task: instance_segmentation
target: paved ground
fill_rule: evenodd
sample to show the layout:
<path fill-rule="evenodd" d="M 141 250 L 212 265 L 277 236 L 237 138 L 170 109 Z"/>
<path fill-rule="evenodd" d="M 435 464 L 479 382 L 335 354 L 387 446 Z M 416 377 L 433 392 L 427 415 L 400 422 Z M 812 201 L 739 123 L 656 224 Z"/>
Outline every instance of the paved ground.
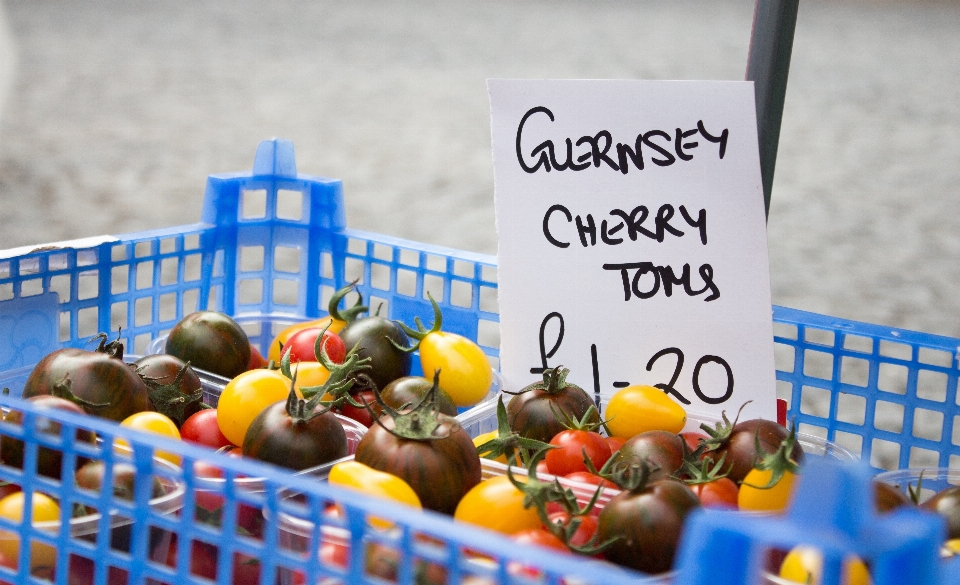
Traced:
<path fill-rule="evenodd" d="M 103 233 L 121 233 L 196 221 L 207 173 L 248 169 L 259 139 L 278 135 L 296 141 L 300 171 L 343 178 L 351 226 L 471 250 L 495 253 L 488 103 L 484 80 L 489 77 L 743 79 L 754 0 L 575 2 L 437 1 L 416 3 L 360 1 L 199 2 L 88 2 L 1 0 L 16 47 L 17 72 L 0 117 L 0 249 Z M 769 228 L 773 297 L 780 304 L 872 322 L 960 337 L 960 17 L 957 1 L 804 0 L 801 4 Z M 10 52 L 0 37 L 0 77 Z"/>

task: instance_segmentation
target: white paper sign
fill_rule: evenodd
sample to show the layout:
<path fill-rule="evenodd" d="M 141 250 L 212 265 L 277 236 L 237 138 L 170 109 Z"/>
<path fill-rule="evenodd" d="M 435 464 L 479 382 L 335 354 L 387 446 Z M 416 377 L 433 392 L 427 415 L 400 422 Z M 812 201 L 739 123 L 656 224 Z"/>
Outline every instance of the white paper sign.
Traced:
<path fill-rule="evenodd" d="M 743 417 L 777 418 L 768 256 L 752 82 L 591 80 L 489 80 L 495 177 L 502 374 L 507 388 L 515 391 L 538 378 L 538 367 L 563 365 L 571 369 L 569 379 L 587 390 L 609 395 L 627 384 L 661 384 L 691 412 L 732 415 L 749 399 Z"/>

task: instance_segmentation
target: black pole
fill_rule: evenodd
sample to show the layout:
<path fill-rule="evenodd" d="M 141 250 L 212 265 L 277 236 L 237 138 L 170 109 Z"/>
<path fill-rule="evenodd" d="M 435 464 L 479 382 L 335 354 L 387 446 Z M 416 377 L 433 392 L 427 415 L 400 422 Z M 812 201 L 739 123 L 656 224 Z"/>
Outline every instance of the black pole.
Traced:
<path fill-rule="evenodd" d="M 760 162 L 766 213 L 769 214 L 772 187 L 791 55 L 798 9 L 799 0 L 757 0 L 756 5 L 745 80 L 754 82 L 755 86 Z"/>

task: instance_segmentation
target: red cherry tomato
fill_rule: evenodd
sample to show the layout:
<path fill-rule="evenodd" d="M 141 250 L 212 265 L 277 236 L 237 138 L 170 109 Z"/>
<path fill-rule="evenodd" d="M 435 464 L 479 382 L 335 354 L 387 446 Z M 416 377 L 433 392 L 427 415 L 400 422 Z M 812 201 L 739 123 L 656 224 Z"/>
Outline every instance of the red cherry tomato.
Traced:
<path fill-rule="evenodd" d="M 626 439 L 622 437 L 604 437 L 609 446 L 612 454 L 613 453 L 617 452 L 623 445 L 626 441 Z"/>
<path fill-rule="evenodd" d="M 322 346 L 330 360 L 334 363 L 341 364 L 345 358 L 346 350 L 344 343 L 338 335 L 328 330 L 324 331 L 322 327 L 312 327 L 298 331 L 289 337 L 283 349 L 283 353 L 290 352 L 290 358 L 292 363 L 303 361 L 319 361 L 315 352 L 317 338 L 323 334 Z"/>
<path fill-rule="evenodd" d="M 341 414 L 358 422 L 369 428 L 374 424 L 374 419 L 371 411 L 366 408 L 360 408 L 345 402 L 340 408 Z M 353 399 L 360 404 L 369 404 L 373 413 L 378 413 L 382 410 L 375 398 L 373 390 L 365 390 L 352 395 Z"/>
<path fill-rule="evenodd" d="M 696 450 L 699 446 L 701 440 L 706 440 L 710 438 L 705 433 L 698 431 L 687 431 L 679 433 L 687 444 L 688 448 L 692 451 Z"/>
<path fill-rule="evenodd" d="M 611 456 L 610 448 L 606 440 L 596 432 L 569 429 L 560 432 L 550 440 L 550 444 L 558 448 L 547 451 L 545 459 L 549 472 L 555 475 L 565 475 L 578 471 L 587 471 L 587 467 L 584 461 L 584 456 L 588 457 L 595 469 L 601 468 Z"/>
<path fill-rule="evenodd" d="M 223 434 L 219 428 L 217 416 L 218 411 L 214 408 L 200 410 L 186 419 L 181 427 L 180 434 L 183 440 L 207 446 L 216 449 L 234 445 Z"/>
<path fill-rule="evenodd" d="M 247 369 L 250 370 L 262 368 L 266 367 L 268 364 L 267 360 L 263 357 L 259 350 L 253 345 L 251 343 L 251 355 L 249 364 Z"/>
<path fill-rule="evenodd" d="M 567 511 L 562 511 L 549 514 L 548 518 L 551 523 L 565 528 L 573 522 L 577 521 L 577 528 L 575 529 L 568 542 L 569 545 L 580 547 L 587 545 L 595 537 L 598 526 L 598 518 L 595 516 L 578 516 L 573 519 Z"/>
<path fill-rule="evenodd" d="M 525 544 L 535 545 L 565 551 L 569 550 L 565 544 L 557 537 L 545 529 L 538 528 L 520 530 L 509 537 L 513 540 Z"/>
<path fill-rule="evenodd" d="M 606 488 L 619 489 L 614 483 L 588 471 L 577 471 L 563 476 L 567 479 L 576 482 L 599 486 Z"/>
<path fill-rule="evenodd" d="M 699 498 L 704 507 L 715 508 L 723 508 L 734 509 L 738 508 L 738 494 L 739 490 L 737 486 L 733 481 L 726 477 L 722 477 L 713 481 L 689 486 Z"/>

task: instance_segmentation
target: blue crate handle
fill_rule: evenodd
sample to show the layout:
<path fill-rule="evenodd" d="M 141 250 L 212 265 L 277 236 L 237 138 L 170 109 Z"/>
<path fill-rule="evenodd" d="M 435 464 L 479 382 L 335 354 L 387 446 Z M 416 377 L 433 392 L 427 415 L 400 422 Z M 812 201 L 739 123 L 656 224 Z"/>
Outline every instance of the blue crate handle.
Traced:
<path fill-rule="evenodd" d="M 937 551 L 947 531 L 942 517 L 910 507 L 885 515 L 876 513 L 873 502 L 872 471 L 866 464 L 852 465 L 825 459 L 808 462 L 799 481 L 796 496 L 787 514 L 780 518 L 711 510 L 699 510 L 688 521 L 678 555 L 678 575 L 674 585 L 743 585 L 755 582 L 764 566 L 767 552 L 773 549 L 787 551 L 800 544 L 815 546 L 823 553 L 824 569 L 820 585 L 841 585 L 843 561 L 854 555 L 867 562 L 874 585 L 955 585 L 960 574 L 960 559 L 943 565 Z"/>

